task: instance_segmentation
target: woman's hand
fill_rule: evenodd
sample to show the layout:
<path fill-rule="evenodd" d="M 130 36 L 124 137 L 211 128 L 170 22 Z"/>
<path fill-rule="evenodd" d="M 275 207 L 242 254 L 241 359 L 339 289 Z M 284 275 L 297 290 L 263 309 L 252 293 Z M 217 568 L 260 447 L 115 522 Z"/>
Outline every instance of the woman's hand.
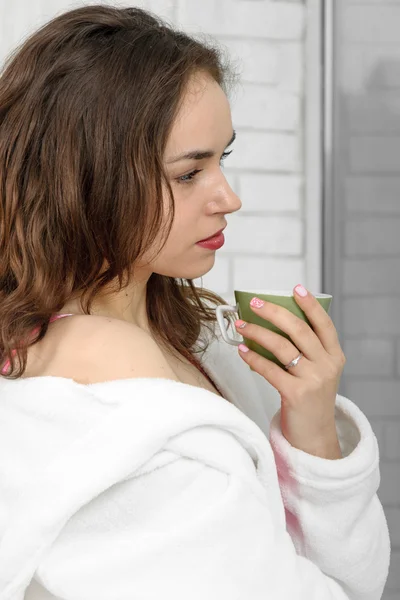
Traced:
<path fill-rule="evenodd" d="M 329 315 L 309 291 L 304 298 L 296 292 L 301 286 L 296 286 L 294 297 L 299 306 L 305 313 L 313 328 L 288 310 L 272 303 L 252 300 L 250 306 L 256 314 L 272 323 L 290 336 L 289 340 L 258 325 L 247 323 L 241 327 L 242 321 L 236 321 L 237 331 L 272 352 L 284 365 L 288 364 L 302 352 L 303 356 L 297 365 L 286 370 L 251 350 L 243 351 L 244 345 L 239 346 L 239 352 L 244 361 L 276 388 L 281 396 L 281 426 L 283 434 L 291 445 L 308 453 L 327 458 L 342 458 L 336 432 L 335 417 L 335 405 L 337 392 L 346 359 L 339 343 L 336 329 Z"/>

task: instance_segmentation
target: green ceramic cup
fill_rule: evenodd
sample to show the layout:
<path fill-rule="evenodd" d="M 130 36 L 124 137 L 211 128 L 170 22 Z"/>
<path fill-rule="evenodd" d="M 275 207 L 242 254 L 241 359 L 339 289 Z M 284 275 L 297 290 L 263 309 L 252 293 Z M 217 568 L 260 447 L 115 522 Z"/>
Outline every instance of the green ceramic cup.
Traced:
<path fill-rule="evenodd" d="M 237 346 L 242 342 L 229 337 L 224 316 L 225 312 L 230 312 L 237 313 L 238 317 L 246 322 L 258 325 L 283 336 L 291 341 L 288 335 L 272 323 L 260 317 L 250 308 L 249 304 L 252 298 L 256 296 L 263 300 L 276 304 L 285 308 L 304 321 L 312 328 L 312 326 L 305 314 L 300 308 L 293 296 L 293 291 L 288 291 L 262 290 L 252 289 L 254 290 L 234 290 L 234 294 L 236 302 L 236 306 L 226 305 L 221 305 L 216 308 L 216 314 L 218 323 L 223 338 L 226 343 Z M 245 344 L 252 350 L 282 367 L 284 366 L 270 351 L 251 340 L 243 336 Z M 311 292 L 328 314 L 332 299 L 332 295 L 319 293 L 315 294 Z"/>

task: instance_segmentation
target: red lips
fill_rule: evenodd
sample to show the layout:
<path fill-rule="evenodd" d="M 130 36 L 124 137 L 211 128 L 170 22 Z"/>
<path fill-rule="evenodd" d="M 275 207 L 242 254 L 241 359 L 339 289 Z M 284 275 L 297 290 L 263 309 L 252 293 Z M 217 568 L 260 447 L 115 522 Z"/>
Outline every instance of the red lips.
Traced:
<path fill-rule="evenodd" d="M 202 240 L 199 241 L 201 242 L 206 241 L 213 238 L 222 233 L 222 230 L 223 232 L 225 228 L 222 229 L 216 232 L 210 236 Z"/>

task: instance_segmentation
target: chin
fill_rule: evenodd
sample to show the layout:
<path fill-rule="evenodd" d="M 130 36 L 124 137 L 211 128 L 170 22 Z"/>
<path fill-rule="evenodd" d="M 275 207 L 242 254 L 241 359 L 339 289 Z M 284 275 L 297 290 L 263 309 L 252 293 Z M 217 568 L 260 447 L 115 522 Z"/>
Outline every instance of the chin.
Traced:
<path fill-rule="evenodd" d="M 192 261 L 190 264 L 182 265 L 181 268 L 176 268 L 172 270 L 166 270 L 162 272 L 159 271 L 159 274 L 168 276 L 170 277 L 194 280 L 200 278 L 210 271 L 213 267 L 215 263 L 215 253 L 210 253 L 210 256 L 204 260 L 200 261 Z"/>
<path fill-rule="evenodd" d="M 192 264 L 187 270 L 187 274 L 180 276 L 186 279 L 196 279 L 201 277 L 205 275 L 214 267 L 215 261 L 215 252 L 209 254 L 211 255 L 207 259 L 203 260 L 201 264 L 197 265 Z"/>

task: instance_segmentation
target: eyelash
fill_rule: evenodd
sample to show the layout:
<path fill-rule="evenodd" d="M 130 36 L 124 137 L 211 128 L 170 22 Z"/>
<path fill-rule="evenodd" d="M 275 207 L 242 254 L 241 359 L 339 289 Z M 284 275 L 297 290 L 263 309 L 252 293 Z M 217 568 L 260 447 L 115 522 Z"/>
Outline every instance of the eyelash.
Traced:
<path fill-rule="evenodd" d="M 180 184 L 185 184 L 187 185 L 192 183 L 195 177 L 198 173 L 202 171 L 202 169 L 198 170 L 194 170 L 186 175 L 177 178 L 177 182 Z M 224 152 L 221 157 L 220 161 L 223 161 L 234 151 L 232 150 L 228 152 Z M 183 179 L 185 178 L 190 178 L 188 179 Z"/>

